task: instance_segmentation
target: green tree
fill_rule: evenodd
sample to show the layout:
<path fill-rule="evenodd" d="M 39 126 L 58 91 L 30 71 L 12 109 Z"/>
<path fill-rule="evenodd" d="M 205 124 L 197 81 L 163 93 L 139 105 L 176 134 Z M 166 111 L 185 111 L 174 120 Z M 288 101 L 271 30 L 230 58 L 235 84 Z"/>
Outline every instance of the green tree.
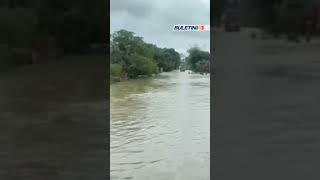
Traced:
<path fill-rule="evenodd" d="M 172 48 L 168 49 L 169 48 L 162 48 L 164 49 L 158 48 L 155 54 L 154 58 L 157 63 L 159 67 L 159 68 L 163 68 L 164 71 L 171 71 L 178 68 L 180 64 L 181 58 L 179 53 L 177 52 Z"/>
<path fill-rule="evenodd" d="M 158 72 L 158 68 L 156 64 L 150 59 L 146 57 L 139 55 L 131 55 L 130 58 L 132 62 L 128 69 L 128 76 L 131 78 L 137 77 L 140 75 L 150 76 L 153 74 L 159 73 Z"/>
<path fill-rule="evenodd" d="M 120 30 L 113 33 L 110 37 L 111 63 L 121 65 L 123 72 L 128 74 L 129 78 L 135 78 L 140 75 L 144 75 L 149 76 L 158 72 L 161 67 L 164 71 L 171 71 L 178 68 L 180 63 L 180 54 L 172 48 L 160 48 L 155 45 L 144 42 L 143 38 L 135 35 L 134 33 L 126 30 Z"/>
<path fill-rule="evenodd" d="M 125 71 L 128 71 L 128 68 L 131 64 L 130 56 L 134 55 L 132 54 L 137 54 L 143 56 L 152 57 L 152 55 L 149 55 L 150 52 L 146 51 L 149 50 L 146 48 L 142 38 L 134 35 L 134 33 L 129 31 L 123 30 L 119 30 L 112 35 L 112 43 L 111 47 L 113 52 L 112 51 L 112 56 L 111 61 L 115 63 L 119 63 L 123 66 Z"/>
<path fill-rule="evenodd" d="M 197 47 L 193 47 L 188 50 L 188 54 L 189 54 L 187 58 L 186 59 L 189 66 L 192 71 L 197 72 L 208 72 L 209 70 L 209 62 L 210 56 L 209 52 L 203 51 L 199 48 Z"/>

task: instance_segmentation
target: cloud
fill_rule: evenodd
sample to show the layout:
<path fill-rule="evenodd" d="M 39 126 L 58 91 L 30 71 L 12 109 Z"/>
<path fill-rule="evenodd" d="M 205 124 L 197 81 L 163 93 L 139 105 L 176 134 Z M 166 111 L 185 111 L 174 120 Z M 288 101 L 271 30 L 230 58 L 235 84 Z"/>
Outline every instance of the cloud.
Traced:
<path fill-rule="evenodd" d="M 129 16 L 133 16 L 139 18 L 143 18 L 149 15 L 155 7 L 154 8 L 154 4 L 152 4 L 152 1 L 144 0 L 113 0 L 110 2 L 111 12 L 112 13 L 125 13 Z"/>
<path fill-rule="evenodd" d="M 155 44 L 160 47 L 174 48 L 181 53 L 186 53 L 187 49 L 194 45 L 197 45 L 201 48 L 208 51 L 210 50 L 210 33 L 207 31 L 203 32 L 187 32 L 173 31 L 173 24 L 210 24 L 210 0 L 151 0 L 111 0 L 111 32 L 123 29 L 135 32 L 139 36 L 143 37 L 146 42 Z"/>

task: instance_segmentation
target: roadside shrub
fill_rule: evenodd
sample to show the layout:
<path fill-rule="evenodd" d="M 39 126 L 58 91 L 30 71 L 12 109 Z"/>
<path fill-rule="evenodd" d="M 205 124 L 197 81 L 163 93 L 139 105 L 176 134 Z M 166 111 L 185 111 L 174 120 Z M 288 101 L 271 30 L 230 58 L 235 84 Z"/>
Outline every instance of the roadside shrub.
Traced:
<path fill-rule="evenodd" d="M 121 65 L 117 64 L 110 64 L 110 76 L 117 77 L 121 77 L 122 72 L 122 68 Z"/>
<path fill-rule="evenodd" d="M 141 75 L 144 76 L 150 76 L 153 74 L 157 74 L 158 72 L 158 67 L 155 62 L 151 59 L 146 57 L 137 55 L 134 55 L 130 57 L 131 63 L 128 70 L 128 76 L 131 77 L 137 77 Z"/>

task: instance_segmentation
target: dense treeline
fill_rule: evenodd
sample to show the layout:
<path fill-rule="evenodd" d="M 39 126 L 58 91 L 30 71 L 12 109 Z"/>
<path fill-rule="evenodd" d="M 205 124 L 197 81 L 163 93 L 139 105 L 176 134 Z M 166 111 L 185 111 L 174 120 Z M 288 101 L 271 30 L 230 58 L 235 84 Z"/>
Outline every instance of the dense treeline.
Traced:
<path fill-rule="evenodd" d="M 171 71 L 178 68 L 180 64 L 180 54 L 172 48 L 160 48 L 155 45 L 144 42 L 142 37 L 137 36 L 132 32 L 125 30 L 120 30 L 113 33 L 110 37 L 110 47 L 111 57 L 110 74 L 112 77 L 112 79 L 129 78 L 136 78 L 140 76 L 151 76 L 160 72 L 161 71 Z"/>
<path fill-rule="evenodd" d="M 209 52 L 201 50 L 201 49 L 197 47 L 193 47 L 188 50 L 188 58 L 187 56 L 186 61 L 190 70 L 191 70 L 194 72 L 205 73 L 209 73 L 210 69 L 210 63 L 209 58 L 210 60 L 210 56 Z"/>

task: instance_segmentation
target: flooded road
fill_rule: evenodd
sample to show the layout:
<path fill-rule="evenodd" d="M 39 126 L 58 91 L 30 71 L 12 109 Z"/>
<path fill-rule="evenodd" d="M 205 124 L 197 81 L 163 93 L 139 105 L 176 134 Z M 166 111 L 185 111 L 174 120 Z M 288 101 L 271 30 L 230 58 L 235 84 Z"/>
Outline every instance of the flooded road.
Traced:
<path fill-rule="evenodd" d="M 155 78 L 150 79 L 132 80 L 118 83 L 111 85 L 110 106 L 111 119 L 110 126 L 110 138 L 111 142 L 110 155 L 110 172 L 112 180 L 124 179 L 145 180 L 190 180 L 208 180 L 210 173 L 210 76 L 174 71 L 175 72 L 163 73 Z"/>

